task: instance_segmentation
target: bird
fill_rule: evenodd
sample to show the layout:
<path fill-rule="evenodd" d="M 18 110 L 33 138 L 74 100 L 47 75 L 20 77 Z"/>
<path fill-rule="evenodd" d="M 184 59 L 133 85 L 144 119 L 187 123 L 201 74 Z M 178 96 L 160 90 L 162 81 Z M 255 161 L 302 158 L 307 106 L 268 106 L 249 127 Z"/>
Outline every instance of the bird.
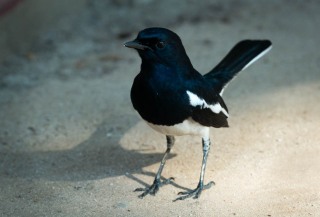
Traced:
<path fill-rule="evenodd" d="M 142 198 L 149 194 L 154 196 L 162 186 L 172 182 L 174 178 L 162 179 L 161 175 L 168 156 L 174 145 L 176 136 L 190 135 L 197 136 L 202 138 L 202 147 L 203 155 L 199 181 L 195 189 L 177 193 L 179 196 L 173 201 L 182 200 L 189 198 L 199 198 L 203 190 L 208 189 L 216 183 L 212 181 L 204 185 L 204 178 L 208 155 L 210 148 L 210 128 L 216 128 L 229 127 L 228 123 L 229 111 L 222 97 L 223 91 L 229 83 L 235 76 L 265 54 L 271 49 L 272 45 L 271 40 L 252 40 L 246 39 L 238 42 L 216 66 L 207 73 L 203 75 L 194 68 L 188 56 L 180 38 L 176 33 L 168 29 L 160 27 L 150 27 L 140 31 L 134 40 L 124 43 L 124 47 L 136 49 L 141 59 L 141 63 L 140 72 L 135 76 L 131 89 L 130 96 L 134 108 L 148 125 L 156 131 L 165 135 L 167 147 L 153 182 L 151 185 L 145 188 L 138 188 L 134 190 L 142 192 L 138 197 Z"/>

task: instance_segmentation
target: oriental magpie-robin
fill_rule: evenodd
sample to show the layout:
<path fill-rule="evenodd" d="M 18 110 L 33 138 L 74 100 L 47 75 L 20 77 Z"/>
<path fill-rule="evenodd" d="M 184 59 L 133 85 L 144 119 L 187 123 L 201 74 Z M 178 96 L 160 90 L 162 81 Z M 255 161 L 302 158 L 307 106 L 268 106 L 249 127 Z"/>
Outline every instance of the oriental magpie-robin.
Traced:
<path fill-rule="evenodd" d="M 222 94 L 225 87 L 235 76 L 239 72 L 247 67 L 271 49 L 271 42 L 268 40 L 244 40 L 235 45 L 227 55 L 218 65 L 205 75 L 201 75 L 192 65 L 189 59 L 179 36 L 170 30 L 163 28 L 148 28 L 139 32 L 138 36 L 135 40 L 125 43 L 124 46 L 136 49 L 142 60 L 140 73 L 135 77 L 131 91 L 131 98 L 133 106 L 148 125 L 155 130 L 165 135 L 167 140 L 167 149 L 161 163 L 153 183 L 150 187 L 135 189 L 144 192 L 138 197 L 142 198 L 148 194 L 155 195 L 161 185 L 169 183 L 173 178 L 161 181 L 161 174 L 166 161 L 167 156 L 174 144 L 174 136 L 189 135 L 197 135 L 202 137 L 203 157 L 199 183 L 194 190 L 178 193 L 182 195 L 175 200 L 181 200 L 191 197 L 198 198 L 203 190 L 211 187 L 215 182 L 204 183 L 204 176 L 208 154 L 210 148 L 209 127 L 228 127 L 227 119 L 229 116 L 227 107 L 222 98 Z"/>

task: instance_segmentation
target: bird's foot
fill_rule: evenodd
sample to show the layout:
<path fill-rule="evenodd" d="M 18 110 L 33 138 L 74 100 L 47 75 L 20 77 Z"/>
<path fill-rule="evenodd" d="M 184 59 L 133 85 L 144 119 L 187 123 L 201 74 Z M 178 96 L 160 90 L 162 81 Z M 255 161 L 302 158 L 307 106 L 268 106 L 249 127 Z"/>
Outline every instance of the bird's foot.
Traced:
<path fill-rule="evenodd" d="M 158 191 L 161 186 L 168 184 L 170 184 L 174 179 L 175 178 L 171 177 L 168 179 L 163 180 L 165 181 L 160 181 L 160 179 L 155 179 L 152 185 L 148 187 L 144 188 L 138 188 L 134 190 L 134 192 L 139 191 L 143 191 L 143 193 L 137 197 L 142 198 L 148 194 L 152 195 L 154 196 Z"/>
<path fill-rule="evenodd" d="M 213 181 L 209 182 L 208 184 L 204 185 L 201 183 L 199 183 L 196 189 L 188 191 L 183 192 L 179 192 L 178 195 L 185 195 L 180 197 L 179 197 L 174 200 L 175 201 L 179 200 L 183 200 L 190 197 L 194 197 L 192 198 L 195 199 L 199 198 L 203 190 L 209 189 L 211 186 L 215 184 Z"/>

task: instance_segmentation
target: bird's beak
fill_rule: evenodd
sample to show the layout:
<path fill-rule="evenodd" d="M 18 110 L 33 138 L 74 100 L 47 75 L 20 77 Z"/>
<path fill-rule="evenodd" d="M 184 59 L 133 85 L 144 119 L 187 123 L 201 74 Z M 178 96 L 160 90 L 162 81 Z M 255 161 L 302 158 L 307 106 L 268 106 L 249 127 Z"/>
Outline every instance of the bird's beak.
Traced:
<path fill-rule="evenodd" d="M 131 41 L 124 43 L 124 46 L 130 48 L 138 49 L 139 50 L 143 50 L 150 49 L 148 46 L 144 45 L 139 42 L 135 40 L 134 40 L 132 41 Z"/>

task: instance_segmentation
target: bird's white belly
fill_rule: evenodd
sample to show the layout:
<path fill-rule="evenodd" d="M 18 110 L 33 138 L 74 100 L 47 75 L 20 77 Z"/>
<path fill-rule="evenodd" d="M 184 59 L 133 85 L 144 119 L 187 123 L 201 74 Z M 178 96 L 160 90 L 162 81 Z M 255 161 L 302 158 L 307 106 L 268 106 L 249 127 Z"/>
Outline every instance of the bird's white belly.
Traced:
<path fill-rule="evenodd" d="M 176 136 L 189 135 L 197 135 L 202 137 L 203 138 L 209 138 L 209 127 L 206 127 L 201 125 L 190 118 L 181 123 L 171 126 L 161 125 L 157 125 L 147 122 L 147 123 L 150 127 L 156 131 L 166 135 Z"/>

